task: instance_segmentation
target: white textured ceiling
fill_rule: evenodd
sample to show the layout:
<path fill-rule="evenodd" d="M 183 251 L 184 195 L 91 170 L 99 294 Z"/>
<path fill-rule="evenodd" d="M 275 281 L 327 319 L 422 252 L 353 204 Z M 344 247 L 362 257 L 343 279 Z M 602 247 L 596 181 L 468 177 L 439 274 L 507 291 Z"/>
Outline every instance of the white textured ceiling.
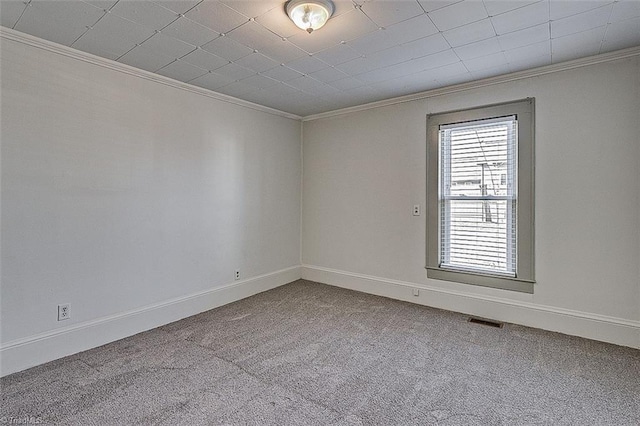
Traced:
<path fill-rule="evenodd" d="M 294 26 L 284 12 L 284 0 L 155 0 L 72 0 L 0 0 L 0 24 L 6 27 L 224 94 L 303 116 L 564 61 L 640 45 L 640 0 L 337 0 L 335 16 L 321 30 L 308 34 Z"/>

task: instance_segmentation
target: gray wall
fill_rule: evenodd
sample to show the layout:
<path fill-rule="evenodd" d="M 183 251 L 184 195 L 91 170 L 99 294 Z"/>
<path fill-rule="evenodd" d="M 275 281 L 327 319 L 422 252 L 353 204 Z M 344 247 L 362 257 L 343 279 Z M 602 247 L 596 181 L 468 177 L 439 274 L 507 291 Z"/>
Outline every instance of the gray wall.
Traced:
<path fill-rule="evenodd" d="M 300 122 L 220 101 L 15 42 L 3 39 L 1 68 L 2 216 L 1 226 L 2 270 L 1 315 L 3 344 L 64 327 L 68 327 L 232 283 L 234 270 L 240 268 L 243 279 L 299 265 L 300 239 L 300 187 L 301 183 Z M 71 303 L 71 320 L 57 322 L 58 303 Z"/>
<path fill-rule="evenodd" d="M 380 282 L 408 284 L 433 290 L 421 303 L 435 304 L 427 297 L 452 296 L 442 307 L 463 312 L 480 312 L 476 307 L 488 300 L 500 300 L 505 311 L 486 311 L 487 315 L 517 322 L 524 321 L 524 309 L 518 307 L 612 322 L 635 328 L 635 345 L 640 347 L 640 141 L 640 73 L 639 58 L 626 59 L 389 106 L 305 122 L 303 138 L 303 264 L 318 272 L 304 276 L 331 279 L 338 284 L 358 288 L 354 281 L 359 277 L 374 277 L 368 285 L 373 289 Z M 425 216 L 413 217 L 411 211 L 415 203 L 425 207 L 426 145 L 425 114 L 526 98 L 536 97 L 536 283 L 534 294 L 530 295 L 427 279 L 425 271 Z M 382 293 L 403 298 L 401 285 Z M 552 326 L 531 320 L 528 324 L 548 328 Z"/>

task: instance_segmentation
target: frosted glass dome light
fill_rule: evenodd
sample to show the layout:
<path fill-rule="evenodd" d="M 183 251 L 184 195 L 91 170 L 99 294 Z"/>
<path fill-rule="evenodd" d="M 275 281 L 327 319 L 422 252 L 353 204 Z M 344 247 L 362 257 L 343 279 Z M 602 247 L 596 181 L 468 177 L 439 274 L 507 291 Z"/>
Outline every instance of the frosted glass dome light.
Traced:
<path fill-rule="evenodd" d="M 309 33 L 322 27 L 334 12 L 334 4 L 329 0 L 290 0 L 286 6 L 286 12 L 295 25 Z"/>

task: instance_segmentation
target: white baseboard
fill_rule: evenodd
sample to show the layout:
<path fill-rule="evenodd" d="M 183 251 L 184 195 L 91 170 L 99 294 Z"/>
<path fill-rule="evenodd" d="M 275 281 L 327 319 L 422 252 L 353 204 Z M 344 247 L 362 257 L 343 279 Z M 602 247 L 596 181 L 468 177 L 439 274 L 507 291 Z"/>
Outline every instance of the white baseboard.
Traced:
<path fill-rule="evenodd" d="M 542 305 L 488 296 L 470 294 L 433 287 L 422 284 L 400 281 L 336 270 L 309 265 L 302 265 L 302 278 L 308 280 L 428 306 L 485 318 L 537 328 L 640 349 L 640 321 L 636 321 Z M 417 287 L 420 291 L 419 297 L 413 296 L 413 291 Z"/>
<path fill-rule="evenodd" d="M 295 266 L 286 269 L 236 282 L 220 287 L 184 296 L 141 308 L 105 317 L 6 343 L 0 349 L 0 377 L 60 358 L 93 348 L 227 304 L 285 284 L 301 278 L 301 267 Z"/>

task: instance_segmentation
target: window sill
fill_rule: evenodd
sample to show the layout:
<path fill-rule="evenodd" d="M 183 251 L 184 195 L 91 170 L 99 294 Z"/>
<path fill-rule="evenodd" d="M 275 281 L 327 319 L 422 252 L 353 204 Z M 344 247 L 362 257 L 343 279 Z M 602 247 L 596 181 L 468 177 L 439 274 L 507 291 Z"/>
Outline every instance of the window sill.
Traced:
<path fill-rule="evenodd" d="M 508 277 L 496 275 L 479 274 L 468 272 L 457 271 L 438 268 L 427 267 L 427 278 L 454 282 L 514 291 L 533 294 L 534 290 L 534 281 L 526 280 L 515 277 Z"/>

